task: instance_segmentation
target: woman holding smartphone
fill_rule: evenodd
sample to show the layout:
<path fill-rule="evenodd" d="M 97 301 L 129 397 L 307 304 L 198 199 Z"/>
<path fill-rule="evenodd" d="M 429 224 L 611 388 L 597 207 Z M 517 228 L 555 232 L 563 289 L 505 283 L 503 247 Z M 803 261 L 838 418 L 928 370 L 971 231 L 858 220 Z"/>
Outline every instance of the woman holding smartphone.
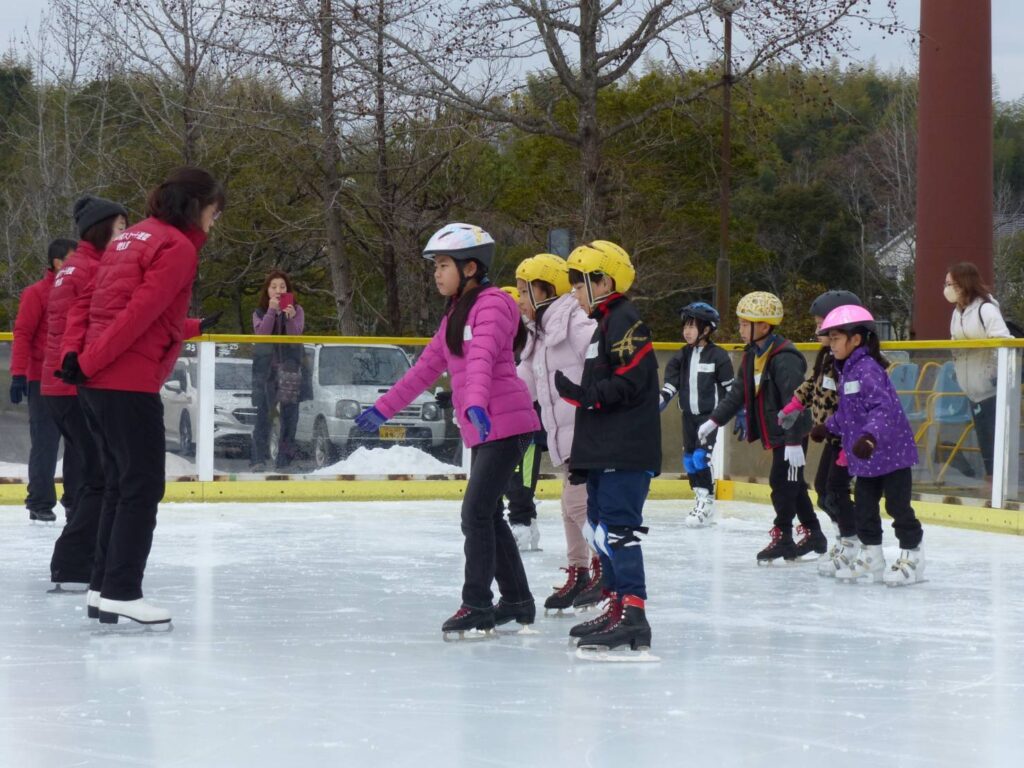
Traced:
<path fill-rule="evenodd" d="M 286 468 L 295 456 L 294 440 L 298 417 L 298 405 L 301 389 L 302 345 L 276 344 L 256 344 L 253 356 L 252 378 L 252 402 L 257 411 L 257 419 L 254 428 L 250 463 L 253 471 L 263 471 L 270 458 L 269 443 L 272 419 L 275 409 L 279 411 L 280 427 L 275 468 L 280 469 Z M 302 335 L 304 327 L 304 311 L 294 299 L 289 276 L 281 270 L 272 270 L 266 277 L 252 318 L 254 333 L 258 335 Z"/>

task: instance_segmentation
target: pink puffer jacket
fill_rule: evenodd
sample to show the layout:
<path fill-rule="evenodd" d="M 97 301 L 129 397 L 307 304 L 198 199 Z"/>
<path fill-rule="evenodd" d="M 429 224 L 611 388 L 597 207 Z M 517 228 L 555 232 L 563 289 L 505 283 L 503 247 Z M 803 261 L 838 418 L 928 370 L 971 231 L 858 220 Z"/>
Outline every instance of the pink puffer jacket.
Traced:
<path fill-rule="evenodd" d="M 495 287 L 487 287 L 479 294 L 469 314 L 464 333 L 463 356 L 452 355 L 445 342 L 448 314 L 443 318 L 438 330 L 413 367 L 386 393 L 377 400 L 375 407 L 389 419 L 432 385 L 447 370 L 451 377 L 453 406 L 464 444 L 471 448 L 480 443 L 478 432 L 465 414 L 472 405 L 483 408 L 492 422 L 488 442 L 537 431 L 540 426 L 525 384 L 516 374 L 513 346 L 519 320 L 519 312 L 512 298 Z"/>
<path fill-rule="evenodd" d="M 552 463 L 557 467 L 568 462 L 573 438 L 576 409 L 559 396 L 554 384 L 554 373 L 560 369 L 572 382 L 581 380 L 587 350 L 596 328 L 596 321 L 588 317 L 571 293 L 557 298 L 542 315 L 541 334 L 531 334 L 530 340 L 523 352 L 518 370 L 520 376 L 526 383 L 532 397 L 540 404 L 542 424 L 547 433 L 547 444 Z"/>

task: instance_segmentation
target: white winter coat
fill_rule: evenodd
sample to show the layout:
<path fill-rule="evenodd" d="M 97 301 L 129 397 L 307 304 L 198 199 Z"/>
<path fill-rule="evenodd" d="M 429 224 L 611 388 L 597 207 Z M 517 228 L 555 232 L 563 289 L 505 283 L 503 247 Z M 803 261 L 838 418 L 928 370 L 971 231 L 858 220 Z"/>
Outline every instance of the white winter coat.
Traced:
<path fill-rule="evenodd" d="M 542 328 L 539 334 L 533 327 L 526 346 L 521 354 L 518 372 L 541 409 L 541 422 L 547 434 L 548 449 L 553 465 L 559 467 L 568 461 L 572 444 L 576 410 L 559 396 L 554 384 L 554 373 L 560 369 L 571 381 L 581 381 L 586 353 L 596 328 L 596 322 L 588 317 L 571 294 L 565 294 L 549 305 L 542 316 Z"/>
<path fill-rule="evenodd" d="M 954 349 L 952 353 L 957 381 L 970 400 L 977 403 L 995 396 L 997 375 L 997 352 L 993 349 Z M 964 340 L 994 338 L 1012 338 L 995 300 L 989 296 L 988 301 L 977 298 L 962 310 L 957 305 L 952 316 L 950 330 L 952 340 Z"/>

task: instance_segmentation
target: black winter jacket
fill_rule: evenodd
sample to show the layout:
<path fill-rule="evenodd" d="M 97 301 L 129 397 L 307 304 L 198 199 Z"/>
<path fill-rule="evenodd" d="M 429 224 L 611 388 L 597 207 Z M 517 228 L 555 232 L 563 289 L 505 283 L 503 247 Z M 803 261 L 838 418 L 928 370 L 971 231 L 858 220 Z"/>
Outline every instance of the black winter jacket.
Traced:
<path fill-rule="evenodd" d="M 598 306 L 591 316 L 599 322 L 587 352 L 580 386 L 584 395 L 576 413 L 574 435 L 569 463 L 570 470 L 608 469 L 649 471 L 658 475 L 661 466 L 660 393 L 657 359 L 654 355 L 651 332 L 641 319 L 634 305 L 620 293 L 614 295 Z"/>
<path fill-rule="evenodd" d="M 710 414 L 717 406 L 733 383 L 734 371 L 729 355 L 724 349 L 710 342 L 701 348 L 689 345 L 682 347 L 666 364 L 663 392 L 668 390 L 673 396 L 678 394 L 678 407 L 685 413 L 700 415 Z M 696 371 L 692 370 L 691 364 L 696 356 Z M 697 410 L 692 406 L 696 399 Z"/>
<path fill-rule="evenodd" d="M 742 407 L 747 409 L 747 441 L 753 442 L 759 439 L 766 449 L 789 445 L 800 445 L 809 432 L 811 417 L 809 410 L 805 410 L 789 430 L 784 430 L 778 423 L 778 413 L 792 398 L 796 390 L 804 381 L 807 367 L 806 360 L 791 341 L 776 336 L 762 375 L 761 385 L 755 397 L 753 368 L 757 348 L 751 344 L 745 349 L 740 365 L 740 371 L 732 387 L 710 417 L 718 425 L 725 425 Z"/>

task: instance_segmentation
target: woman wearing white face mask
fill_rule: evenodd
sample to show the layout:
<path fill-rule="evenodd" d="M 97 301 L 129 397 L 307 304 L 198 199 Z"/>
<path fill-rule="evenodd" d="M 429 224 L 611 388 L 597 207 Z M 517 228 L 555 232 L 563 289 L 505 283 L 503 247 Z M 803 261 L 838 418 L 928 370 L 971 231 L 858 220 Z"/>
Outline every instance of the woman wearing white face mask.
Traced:
<path fill-rule="evenodd" d="M 984 283 L 976 266 L 968 261 L 951 266 L 945 278 L 943 294 L 947 301 L 955 305 L 951 321 L 951 339 L 958 340 L 997 338 L 1012 338 L 997 303 Z M 997 370 L 997 352 L 993 349 L 957 349 L 952 352 L 958 382 L 970 401 L 977 438 L 983 459 L 987 478 L 992 478 Z"/>

